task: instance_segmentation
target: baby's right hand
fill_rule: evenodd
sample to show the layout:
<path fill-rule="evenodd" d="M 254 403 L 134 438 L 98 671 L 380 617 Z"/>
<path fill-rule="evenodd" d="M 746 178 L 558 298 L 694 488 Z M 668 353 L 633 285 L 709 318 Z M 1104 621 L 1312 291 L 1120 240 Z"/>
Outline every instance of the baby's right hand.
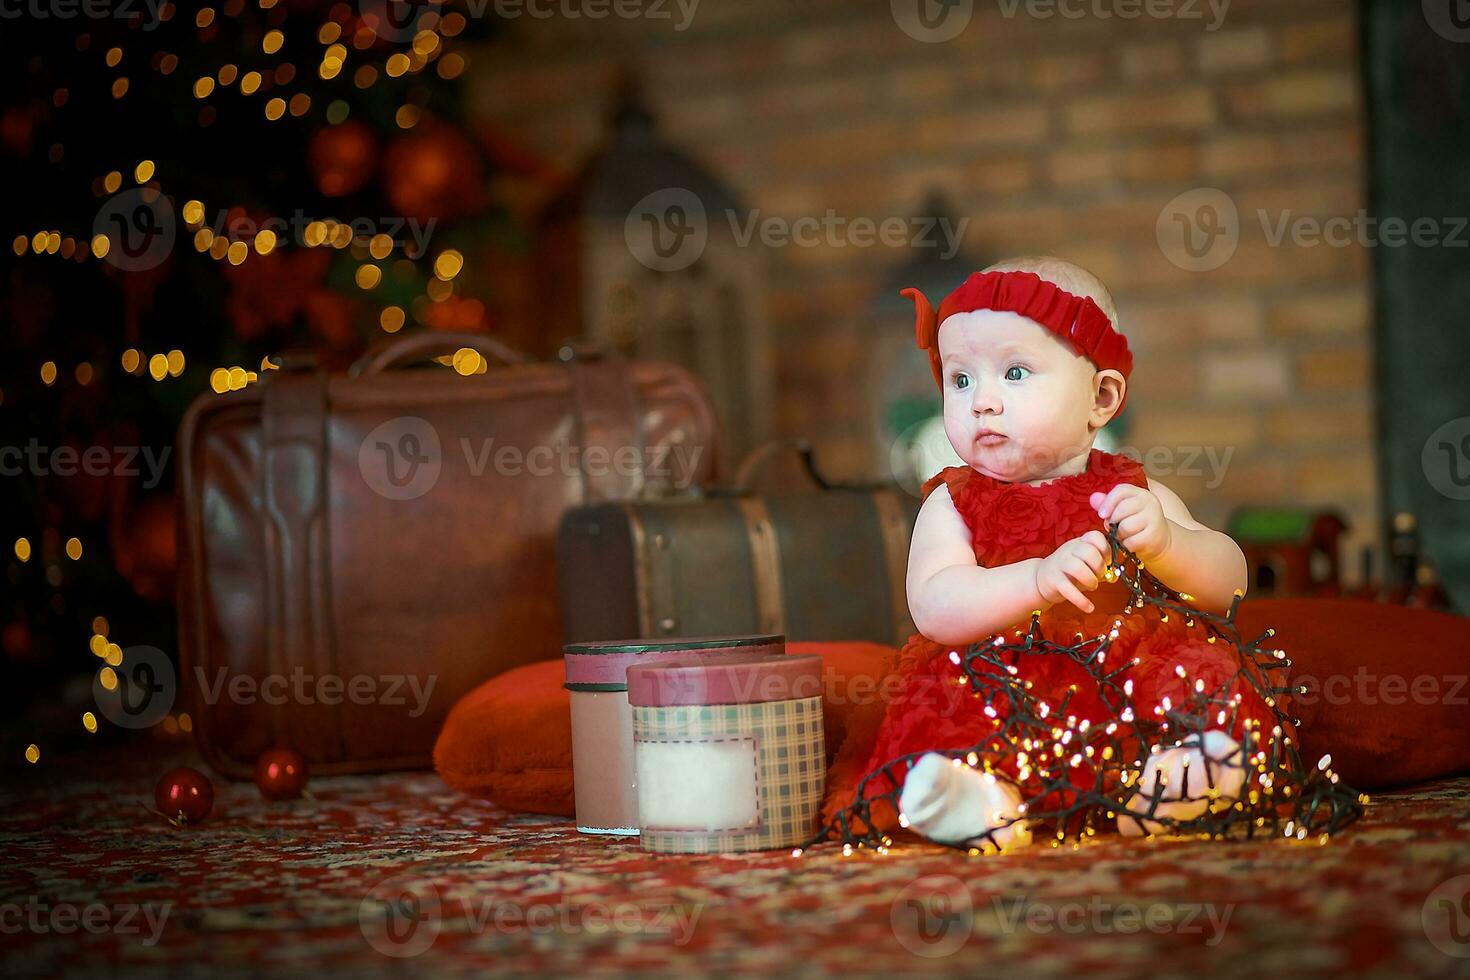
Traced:
<path fill-rule="evenodd" d="M 1065 600 L 1070 601 L 1084 613 L 1094 612 L 1094 604 L 1081 593 L 1097 589 L 1110 549 L 1106 538 L 1102 531 L 1094 530 L 1065 542 L 1036 566 L 1035 583 L 1041 598 L 1051 605 Z"/>

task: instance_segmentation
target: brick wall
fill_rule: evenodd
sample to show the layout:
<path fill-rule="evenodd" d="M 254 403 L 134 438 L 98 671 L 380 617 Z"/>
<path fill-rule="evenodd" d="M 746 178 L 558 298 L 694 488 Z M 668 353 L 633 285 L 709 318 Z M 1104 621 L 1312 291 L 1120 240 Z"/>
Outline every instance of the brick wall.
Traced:
<path fill-rule="evenodd" d="M 1365 135 L 1355 6 L 1345 0 L 1233 0 L 1215 31 L 1206 3 L 1190 4 L 1203 18 L 1039 17 L 995 0 L 975 0 L 972 19 L 958 37 L 940 44 L 917 41 L 900 29 L 887 4 L 784 0 L 703 1 L 686 30 L 650 19 L 508 19 L 500 40 L 475 54 L 472 71 L 476 116 L 568 170 L 599 142 L 615 73 L 626 64 L 639 68 L 663 134 L 703 160 L 765 214 L 887 217 L 912 215 L 929 188 L 941 188 L 970 223 L 965 247 L 982 260 L 1042 250 L 1070 258 L 1096 271 L 1113 290 L 1137 359 L 1130 395 L 1128 444 L 1141 448 L 1210 446 L 1232 454 L 1218 487 L 1205 473 L 1154 472 L 1184 498 L 1199 519 L 1219 527 L 1233 506 L 1245 503 L 1338 505 L 1354 528 L 1344 553 L 1353 580 L 1359 545 L 1376 540 L 1377 482 L 1371 379 L 1369 255 L 1365 247 L 1271 243 L 1268 233 L 1281 221 L 1355 215 L 1366 204 Z M 771 254 L 768 303 L 779 344 L 777 419 L 782 432 L 812 437 L 832 474 L 853 477 L 882 471 L 863 425 L 864 316 L 877 286 L 906 255 L 881 246 L 782 248 Z M 1170 260 L 1156 233 L 1162 210 L 1175 196 L 1205 186 L 1226 191 L 1239 214 L 1239 243 L 1231 259 L 1211 271 L 1188 271 Z M 884 328 L 910 331 L 905 319 Z"/>

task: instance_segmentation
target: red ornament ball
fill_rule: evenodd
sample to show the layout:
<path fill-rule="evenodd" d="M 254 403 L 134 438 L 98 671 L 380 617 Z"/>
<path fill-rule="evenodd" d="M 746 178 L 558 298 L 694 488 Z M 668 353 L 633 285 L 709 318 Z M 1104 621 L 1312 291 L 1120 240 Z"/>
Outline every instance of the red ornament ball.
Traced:
<path fill-rule="evenodd" d="M 211 813 L 214 795 L 212 783 L 206 776 L 193 768 L 180 767 L 167 771 L 159 780 L 155 788 L 155 802 L 158 810 L 176 827 L 202 822 Z"/>
<path fill-rule="evenodd" d="M 365 124 L 353 119 L 319 131 L 312 137 L 308 151 L 309 166 L 319 190 L 326 196 L 338 197 L 353 193 L 365 185 L 375 172 L 378 162 L 378 143 L 372 129 Z"/>
<path fill-rule="evenodd" d="M 0 646 L 11 661 L 20 662 L 30 659 L 32 651 L 32 641 L 30 628 L 25 620 L 15 619 L 0 629 Z"/>
<path fill-rule="evenodd" d="M 431 219 L 453 220 L 484 208 L 483 174 L 478 151 L 460 131 L 446 124 L 426 121 L 415 128 L 413 134 L 401 137 L 387 149 L 382 170 L 387 198 L 395 213 L 425 222 Z"/>
<path fill-rule="evenodd" d="M 307 783 L 309 773 L 306 761 L 300 754 L 290 749 L 279 748 L 266 751 L 258 758 L 253 780 L 266 800 L 276 801 L 299 798 Z"/>

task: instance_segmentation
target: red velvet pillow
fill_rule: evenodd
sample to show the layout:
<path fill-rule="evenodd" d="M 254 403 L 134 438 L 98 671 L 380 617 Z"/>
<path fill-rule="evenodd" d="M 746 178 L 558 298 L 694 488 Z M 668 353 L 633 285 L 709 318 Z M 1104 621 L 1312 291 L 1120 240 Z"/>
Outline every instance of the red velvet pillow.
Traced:
<path fill-rule="evenodd" d="M 1276 632 L 1269 645 L 1283 649 L 1291 661 L 1290 681 L 1308 688 L 1306 695 L 1293 695 L 1288 712 L 1301 720 L 1300 736 L 1305 764 L 1313 765 L 1322 754 L 1331 753 L 1333 769 L 1353 787 L 1366 790 L 1470 771 L 1470 618 L 1379 603 L 1337 599 L 1246 599 L 1239 608 L 1236 621 L 1244 638 L 1253 639 L 1272 626 Z"/>
<path fill-rule="evenodd" d="M 563 661 L 555 659 L 525 665 L 500 674 L 468 693 L 450 710 L 434 748 L 435 767 L 448 785 L 463 792 L 484 796 L 511 811 L 574 816 L 569 695 L 562 685 L 566 677 Z"/>
<path fill-rule="evenodd" d="M 509 810 L 570 816 L 574 815 L 569 694 L 563 687 L 564 663 L 558 659 L 522 666 L 491 679 L 464 696 L 449 713 L 434 749 L 435 766 L 446 783 L 457 790 L 485 796 Z M 815 653 L 824 661 L 824 731 L 828 763 L 838 762 L 834 771 L 844 772 L 865 760 L 884 712 L 879 684 L 892 671 L 897 653 L 892 647 L 866 642 L 790 642 L 785 649 L 792 654 Z"/>

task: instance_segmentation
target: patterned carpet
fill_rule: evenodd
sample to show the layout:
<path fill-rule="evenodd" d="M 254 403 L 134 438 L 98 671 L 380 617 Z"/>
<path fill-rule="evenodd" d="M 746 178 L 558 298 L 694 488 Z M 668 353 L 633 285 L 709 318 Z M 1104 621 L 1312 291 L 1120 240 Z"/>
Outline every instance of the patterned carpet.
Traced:
<path fill-rule="evenodd" d="M 1079 849 L 1042 847 L 997 857 L 970 858 L 932 846 L 900 842 L 887 857 L 822 848 L 796 860 L 784 852 L 725 857 L 651 856 L 632 841 L 579 836 L 566 820 L 509 814 L 450 792 L 431 774 L 313 780 L 313 799 L 270 805 L 248 784 L 216 783 L 215 814 L 200 827 L 178 831 L 145 809 L 156 776 L 177 759 L 134 753 L 125 758 L 50 763 L 15 773 L 0 797 L 0 973 L 8 976 L 428 976 L 621 973 L 694 976 L 706 974 L 1080 976 L 1470 976 L 1470 777 L 1376 795 L 1364 820 L 1329 843 L 1277 841 L 1239 844 L 1099 837 Z"/>

